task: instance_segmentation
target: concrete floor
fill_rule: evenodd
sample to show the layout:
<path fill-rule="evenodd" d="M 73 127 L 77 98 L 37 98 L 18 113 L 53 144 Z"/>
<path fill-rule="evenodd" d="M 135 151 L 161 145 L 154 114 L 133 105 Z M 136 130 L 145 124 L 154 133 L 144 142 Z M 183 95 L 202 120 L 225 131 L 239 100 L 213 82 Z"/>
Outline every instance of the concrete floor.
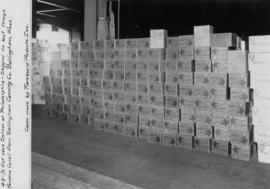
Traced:
<path fill-rule="evenodd" d="M 131 138 L 95 131 L 88 126 L 76 124 L 70 124 L 62 121 L 43 118 L 36 112 L 34 107 L 33 112 L 32 147 L 33 151 L 74 165 L 136 186 L 147 189 L 172 189 L 177 188 L 194 189 L 198 188 L 203 189 L 270 189 L 270 165 L 266 164 L 236 160 L 213 154 L 208 154 L 195 151 L 152 144 L 147 144 L 143 141 L 138 140 Z M 83 177 L 82 181 L 87 178 Z"/>
<path fill-rule="evenodd" d="M 137 187 L 127 184 L 115 179 L 110 178 L 70 164 L 33 152 L 32 155 L 32 189 L 142 189 Z"/>

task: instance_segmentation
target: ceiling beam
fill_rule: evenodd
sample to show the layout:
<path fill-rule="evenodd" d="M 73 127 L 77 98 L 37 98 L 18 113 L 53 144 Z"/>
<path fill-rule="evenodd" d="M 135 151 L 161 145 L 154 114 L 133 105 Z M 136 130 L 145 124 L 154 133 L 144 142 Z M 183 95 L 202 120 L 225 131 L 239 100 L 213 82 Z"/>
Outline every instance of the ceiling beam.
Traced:
<path fill-rule="evenodd" d="M 57 4 L 42 0 L 37 0 L 38 3 L 42 3 L 47 5 L 54 6 L 58 8 L 69 10 L 75 12 L 82 14 L 82 11 L 77 10 L 72 8 L 67 7 Z"/>
<path fill-rule="evenodd" d="M 42 13 L 51 12 L 64 11 L 69 10 L 65 8 L 57 8 L 59 9 L 55 9 L 41 10 L 36 12 L 38 13 Z"/>
<path fill-rule="evenodd" d="M 40 15 L 46 16 L 49 17 L 55 18 L 56 16 L 44 13 L 37 11 L 37 14 Z"/>

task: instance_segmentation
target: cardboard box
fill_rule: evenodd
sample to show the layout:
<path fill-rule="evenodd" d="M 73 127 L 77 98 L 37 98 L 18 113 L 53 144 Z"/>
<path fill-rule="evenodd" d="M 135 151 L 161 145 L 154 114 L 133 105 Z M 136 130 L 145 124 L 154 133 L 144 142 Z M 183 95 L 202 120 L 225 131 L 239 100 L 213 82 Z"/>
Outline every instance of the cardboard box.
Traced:
<path fill-rule="evenodd" d="M 125 69 L 125 61 L 123 60 L 115 60 L 114 63 L 114 69 L 124 71 Z"/>
<path fill-rule="evenodd" d="M 125 75 L 124 71 L 118 70 L 114 70 L 113 74 L 115 75 L 113 77 L 115 81 L 124 81 L 125 77 Z"/>
<path fill-rule="evenodd" d="M 148 78 L 149 80 L 148 76 L 148 72 L 146 71 L 139 71 L 141 72 L 137 72 L 137 82 L 144 82 L 148 83 Z"/>
<path fill-rule="evenodd" d="M 159 49 L 151 49 L 147 52 L 149 52 L 149 59 L 154 60 L 161 60 L 165 59 L 165 52 L 163 48 Z"/>
<path fill-rule="evenodd" d="M 177 64 L 178 68 L 179 69 L 177 69 L 179 73 L 188 73 L 192 72 L 193 66 L 194 63 L 193 63 L 192 59 L 182 59 L 180 60 L 179 60 Z"/>
<path fill-rule="evenodd" d="M 126 58 L 125 57 L 125 50 L 123 49 L 115 49 L 113 50 L 114 54 L 114 59 L 118 60 Z"/>
<path fill-rule="evenodd" d="M 126 112 L 126 113 L 135 114 L 137 114 L 139 110 L 139 108 L 137 104 L 135 104 L 131 103 L 133 104 L 129 103 L 127 104 L 126 105 L 126 110 L 125 108 Z"/>
<path fill-rule="evenodd" d="M 211 140 L 212 139 L 207 138 L 203 138 L 199 137 L 195 136 L 197 137 L 194 137 L 194 148 L 197 150 L 205 152 L 211 152 L 211 146 L 212 148 L 211 143 L 212 145 Z"/>
<path fill-rule="evenodd" d="M 161 132 L 159 131 L 157 131 L 153 129 L 149 129 L 148 132 L 148 143 L 162 144 L 161 143 L 162 138 L 161 136 Z"/>
<path fill-rule="evenodd" d="M 165 75 L 165 82 L 167 83 L 174 84 L 178 84 L 178 73 L 176 72 L 166 72 Z"/>
<path fill-rule="evenodd" d="M 176 137 L 177 135 L 173 133 L 163 132 L 162 135 L 162 145 L 169 146 L 176 146 Z"/>
<path fill-rule="evenodd" d="M 151 94 L 155 94 L 160 95 L 164 94 L 164 88 L 163 84 L 159 83 L 155 83 L 151 82 L 150 84 L 149 82 L 149 93 Z"/>
<path fill-rule="evenodd" d="M 115 91 L 119 91 L 124 92 L 125 87 L 125 83 L 122 81 L 113 81 L 113 88 L 111 88 Z"/>
<path fill-rule="evenodd" d="M 242 74 L 234 73 L 230 73 L 229 76 L 229 86 L 233 88 L 245 88 L 249 87 L 250 83 L 249 81 L 249 77 L 248 74 Z"/>
<path fill-rule="evenodd" d="M 134 103 L 135 104 L 137 100 L 137 95 L 135 91 L 135 93 L 133 92 L 129 93 L 127 92 L 126 91 L 125 96 L 126 103 Z"/>
<path fill-rule="evenodd" d="M 259 53 L 270 52 L 270 35 L 262 35 L 260 36 L 249 36 L 249 51 L 252 53 Z"/>
<path fill-rule="evenodd" d="M 270 145 L 258 144 L 258 162 L 266 163 L 270 163 Z"/>
<path fill-rule="evenodd" d="M 209 91 L 210 93 L 211 98 L 218 101 L 223 101 L 227 100 L 228 96 L 228 88 L 225 87 L 223 88 L 219 86 L 215 87 L 210 87 Z"/>
<path fill-rule="evenodd" d="M 144 67 L 140 66 L 143 67 L 140 69 L 147 70 L 147 65 L 148 63 L 148 70 L 150 73 L 154 73 L 152 72 L 157 73 L 164 72 L 164 61 L 154 60 L 150 60 L 147 62 L 146 61 Z"/>
<path fill-rule="evenodd" d="M 121 92 L 115 92 L 114 95 L 114 101 L 117 102 L 124 102 L 125 100 L 125 93 Z"/>
<path fill-rule="evenodd" d="M 167 48 L 165 52 L 166 52 L 166 60 L 176 60 L 174 61 L 178 60 L 178 56 L 179 50 L 178 48 Z"/>
<path fill-rule="evenodd" d="M 161 29 L 159 30 L 150 30 L 150 48 L 166 48 L 167 32 L 166 30 Z"/>
<path fill-rule="evenodd" d="M 165 119 L 168 120 L 170 119 L 175 120 L 179 120 L 180 116 L 179 115 L 179 109 L 173 108 L 165 108 L 164 112 L 165 110 Z"/>
<path fill-rule="evenodd" d="M 236 47 L 237 45 L 237 35 L 234 33 L 213 33 L 215 34 L 211 34 L 211 46 L 216 47 Z"/>
<path fill-rule="evenodd" d="M 107 80 L 103 80 L 102 85 L 102 89 L 105 90 L 112 90 L 112 81 Z"/>
<path fill-rule="evenodd" d="M 199 59 L 195 61 L 195 72 L 197 73 L 201 72 L 206 73 L 211 72 L 211 60 L 209 59 L 210 60 L 204 59 L 206 60 L 200 59 Z"/>
<path fill-rule="evenodd" d="M 247 53 L 246 51 L 238 50 L 229 50 L 228 53 L 228 72 L 231 73 L 247 73 L 248 71 L 248 66 Z"/>
<path fill-rule="evenodd" d="M 127 70 L 132 71 L 136 71 L 137 61 L 135 60 L 126 60 L 125 63 L 125 68 L 126 72 Z"/>
<path fill-rule="evenodd" d="M 151 107 L 150 109 L 149 105 L 144 105 L 146 106 L 142 105 L 138 105 L 138 111 L 139 115 L 150 115 L 151 113 Z"/>
<path fill-rule="evenodd" d="M 163 107 L 165 102 L 164 96 L 163 95 L 153 94 L 150 93 L 150 104 L 154 106 L 156 106 Z"/>
<path fill-rule="evenodd" d="M 114 101 L 114 92 L 112 91 L 103 91 L 103 100 L 106 101 L 112 101 L 110 102 Z"/>
<path fill-rule="evenodd" d="M 138 128 L 136 127 L 130 127 L 126 125 L 125 126 L 123 129 L 123 135 L 128 137 L 137 138 Z"/>
<path fill-rule="evenodd" d="M 183 121 L 179 122 L 179 134 L 182 135 L 186 135 L 193 136 L 195 135 L 194 124 L 193 122 L 189 121 Z"/>
<path fill-rule="evenodd" d="M 93 69 L 102 70 L 103 70 L 104 66 L 104 60 L 102 59 L 100 60 L 95 60 L 93 63 Z"/>
<path fill-rule="evenodd" d="M 167 37 L 166 49 L 167 47 L 168 49 L 171 48 L 179 48 L 180 44 L 180 42 L 179 37 Z"/>
<path fill-rule="evenodd" d="M 231 123 L 230 122 L 230 117 L 226 114 L 226 110 L 222 111 L 213 111 L 213 125 L 216 127 L 225 127 L 229 128 Z"/>
<path fill-rule="evenodd" d="M 185 97 L 179 96 L 179 108 L 181 109 L 185 109 L 192 110 L 194 109 L 193 104 L 194 106 L 194 98 Z"/>
<path fill-rule="evenodd" d="M 105 101 L 103 107 L 104 107 L 104 111 L 114 112 L 114 103 L 113 102 Z"/>
<path fill-rule="evenodd" d="M 150 116 L 140 115 L 139 118 L 139 126 L 142 127 L 146 127 L 147 128 L 151 126 L 151 117 Z"/>
<path fill-rule="evenodd" d="M 194 44 L 194 36 L 192 35 L 182 35 L 184 36 L 179 36 L 179 42 L 180 48 L 186 47 L 192 49 Z"/>
<path fill-rule="evenodd" d="M 115 118 L 115 113 L 113 112 L 105 112 L 103 113 L 103 111 L 100 111 L 96 113 L 95 111 L 95 118 L 100 118 L 101 119 L 103 114 L 103 117 L 104 115 L 104 120 L 107 122 L 113 122 Z"/>
<path fill-rule="evenodd" d="M 138 94 L 137 95 L 137 103 L 140 104 L 145 105 L 149 105 L 150 103 L 150 99 L 148 94 L 140 93 Z"/>
<path fill-rule="evenodd" d="M 89 118 L 88 114 L 80 114 L 80 124 L 83 124 L 88 125 L 89 123 Z"/>
<path fill-rule="evenodd" d="M 210 100 L 211 95 L 210 94 L 209 87 L 202 85 L 195 85 L 194 88 L 194 97 L 198 99 L 200 99 L 206 101 Z"/>
<path fill-rule="evenodd" d="M 158 84 L 162 85 L 162 84 L 165 80 L 165 73 L 163 72 L 154 72 L 156 73 L 150 72 L 149 75 L 149 83 L 154 84 Z"/>
<path fill-rule="evenodd" d="M 197 85 L 202 85 L 206 86 L 206 87 L 210 85 L 210 74 L 208 73 L 199 73 L 195 72 L 194 75 L 194 84 Z"/>
<path fill-rule="evenodd" d="M 186 73 L 182 72 L 183 73 L 178 73 L 178 79 L 180 86 L 183 85 L 193 85 L 194 76 L 193 73 L 189 72 L 190 73 Z"/>
<path fill-rule="evenodd" d="M 176 84 L 166 84 L 168 83 L 164 84 L 164 89 L 165 95 L 179 96 L 178 95 L 178 85 Z"/>
<path fill-rule="evenodd" d="M 180 85 L 179 88 L 179 97 L 187 99 L 193 99 L 194 97 L 194 86 L 192 85 Z M 182 104 L 184 103 L 179 103 Z"/>
<path fill-rule="evenodd" d="M 226 60 L 227 62 L 228 58 L 228 48 L 226 47 L 211 47 L 211 59 L 214 60 Z"/>
<path fill-rule="evenodd" d="M 69 118 L 68 122 L 75 123 L 80 123 L 80 115 L 78 114 L 69 114 Z"/>
<path fill-rule="evenodd" d="M 250 100 L 250 89 L 248 88 L 230 88 L 230 99 L 233 100 L 237 100 L 245 102 L 249 102 Z"/>
<path fill-rule="evenodd" d="M 231 154 L 232 158 L 241 160 L 250 161 L 252 153 L 250 146 L 248 146 L 244 145 L 244 146 L 232 143 L 232 149 L 231 147 L 232 151 Z"/>
<path fill-rule="evenodd" d="M 116 104 L 115 102 L 114 112 L 117 113 L 125 113 L 126 104 L 125 103 L 117 102 Z"/>
<path fill-rule="evenodd" d="M 103 75 L 104 80 L 113 80 L 113 70 L 111 69 L 106 69 L 108 70 L 104 70 L 104 75 L 103 73 L 104 77 Z M 96 77 L 94 75 L 94 73 L 92 70 L 93 75 L 92 78 Z M 91 77 L 91 74 L 90 75 Z"/>
<path fill-rule="evenodd" d="M 121 113 L 114 113 L 114 123 L 117 124 L 121 124 L 121 125 L 125 124 L 125 114 Z"/>
<path fill-rule="evenodd" d="M 126 59 L 135 60 L 137 58 L 137 54 L 136 49 L 129 49 L 125 51 L 125 57 Z"/>
<path fill-rule="evenodd" d="M 151 126 L 151 128 L 159 131 L 163 131 L 164 127 L 163 122 L 163 118 L 161 117 L 162 118 L 156 117 L 151 116 L 151 123 L 150 121 L 151 125 L 150 128 Z"/>
<path fill-rule="evenodd" d="M 174 60 L 166 60 L 165 63 L 165 71 L 168 72 L 177 72 L 178 66 L 178 61 Z"/>
<path fill-rule="evenodd" d="M 153 106 L 149 107 L 151 108 L 151 116 L 154 117 L 158 118 L 159 119 L 163 119 L 164 117 L 164 110 L 163 106 L 159 107 L 161 106 Z"/>
<path fill-rule="evenodd" d="M 137 41 L 137 47 L 138 49 L 149 48 L 150 46 L 150 38 L 138 38 Z"/>
<path fill-rule="evenodd" d="M 211 35 L 213 32 L 213 27 L 209 25 L 206 25 L 202 26 L 194 26 L 194 46 L 197 47 L 207 47 L 211 46 Z"/>
<path fill-rule="evenodd" d="M 126 47 L 125 39 L 115 39 L 114 41 L 114 45 L 115 49 L 125 49 Z"/>
<path fill-rule="evenodd" d="M 94 50 L 94 59 L 96 60 L 100 60 L 105 58 L 105 54 L 104 50 Z"/>
<path fill-rule="evenodd" d="M 230 128 L 226 126 L 221 126 L 213 124 L 215 125 L 214 128 L 214 139 L 219 140 L 226 141 L 230 141 Z"/>
<path fill-rule="evenodd" d="M 204 59 L 208 60 L 211 59 L 211 48 L 209 47 L 196 47 L 194 51 L 195 57 L 194 55 L 196 61 L 197 60 L 206 60 Z"/>
<path fill-rule="evenodd" d="M 114 40 L 112 39 L 108 39 L 110 40 L 105 40 L 104 43 L 104 48 L 107 49 L 113 49 L 114 47 Z"/>
<path fill-rule="evenodd" d="M 123 132 L 125 125 L 120 123 L 114 123 L 114 134 L 123 134 Z"/>
<path fill-rule="evenodd" d="M 144 60 L 142 59 L 146 60 L 150 57 L 148 56 L 149 54 L 149 49 L 137 49 L 137 57 L 139 61 L 141 59 Z"/>
<path fill-rule="evenodd" d="M 115 132 L 115 124 L 112 122 L 108 121 L 104 121 L 104 127 L 103 131 L 113 133 Z"/>
<path fill-rule="evenodd" d="M 104 123 L 104 121 L 103 120 L 95 119 L 94 120 L 94 129 L 97 130 L 103 130 L 105 126 Z"/>
<path fill-rule="evenodd" d="M 136 93 L 137 88 L 136 87 L 136 83 L 132 82 L 125 82 L 125 92 L 128 93 Z"/>
<path fill-rule="evenodd" d="M 196 122 L 196 135 L 197 137 L 206 138 L 213 138 L 212 126 L 211 126 L 208 124 L 206 124 L 202 122 Z"/>
<path fill-rule="evenodd" d="M 125 42 L 126 49 L 136 49 L 137 47 L 137 39 L 133 38 L 135 39 L 126 39 Z"/>
<path fill-rule="evenodd" d="M 230 123 L 231 129 L 241 130 L 245 131 L 249 130 L 251 125 L 250 126 L 250 121 L 249 117 L 245 116 L 246 117 L 230 116 Z"/>
<path fill-rule="evenodd" d="M 225 73 L 211 73 L 210 76 L 210 85 L 214 87 L 219 88 L 219 87 L 224 89 L 225 88 L 227 87 L 227 74 Z"/>
<path fill-rule="evenodd" d="M 125 114 L 125 124 L 129 126 L 132 126 L 137 127 L 139 123 L 139 118 L 137 114 Z"/>
<path fill-rule="evenodd" d="M 266 72 L 266 70 L 269 70 L 270 57 L 270 53 L 249 53 L 248 57 L 249 69 L 251 71 L 251 75 L 255 75 Z"/>
<path fill-rule="evenodd" d="M 219 155 L 228 156 L 230 152 L 229 147 L 229 143 L 228 141 L 220 140 L 213 139 L 212 142 L 212 153 L 219 154 Z"/>
<path fill-rule="evenodd" d="M 176 96 L 166 95 L 165 98 L 165 107 L 170 108 L 178 108 L 179 106 L 178 102 L 179 104 L 178 96 Z"/>
<path fill-rule="evenodd" d="M 104 59 L 114 59 L 114 50 L 110 49 L 112 50 L 105 50 L 104 53 Z"/>
<path fill-rule="evenodd" d="M 148 127 L 144 127 L 140 125 L 138 133 L 138 138 L 145 140 L 148 140 L 148 130 L 149 128 Z"/>
<path fill-rule="evenodd" d="M 178 120 L 164 120 L 164 130 L 165 132 L 178 133 Z"/>
<path fill-rule="evenodd" d="M 148 94 L 149 92 L 148 82 L 144 82 L 138 83 L 137 81 L 137 92 L 140 93 L 144 94 Z"/>
<path fill-rule="evenodd" d="M 249 104 L 244 102 L 234 101 L 229 101 L 228 108 L 229 106 L 229 114 L 235 116 L 243 117 L 247 115 L 249 112 Z"/>
<path fill-rule="evenodd" d="M 105 60 L 104 63 L 104 68 L 105 70 L 108 69 L 110 70 L 114 68 L 114 60 L 112 60 L 108 59 L 110 60 Z"/>
<path fill-rule="evenodd" d="M 93 43 L 93 48 L 96 49 L 104 49 L 104 45 L 105 47 L 104 42 L 103 40 L 94 40 Z"/>
<path fill-rule="evenodd" d="M 228 61 L 224 60 L 212 60 L 212 72 L 217 73 L 223 73 L 221 74 L 225 73 L 228 73 Z"/>
<path fill-rule="evenodd" d="M 243 145 L 244 147 L 244 145 L 249 146 L 251 143 L 252 145 L 253 139 L 253 131 L 252 129 L 249 131 L 234 129 L 230 129 L 230 141 L 235 144 Z"/>
<path fill-rule="evenodd" d="M 193 137 L 189 135 L 185 135 L 180 133 L 180 134 L 177 135 L 177 137 L 176 146 L 179 147 L 188 149 L 192 149 L 193 147 Z"/>

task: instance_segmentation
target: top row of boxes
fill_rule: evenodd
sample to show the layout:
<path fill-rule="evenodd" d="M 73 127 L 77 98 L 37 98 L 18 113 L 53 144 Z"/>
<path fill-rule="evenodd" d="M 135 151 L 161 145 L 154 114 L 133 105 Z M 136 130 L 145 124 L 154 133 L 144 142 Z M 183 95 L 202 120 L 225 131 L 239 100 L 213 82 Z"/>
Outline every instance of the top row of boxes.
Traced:
<path fill-rule="evenodd" d="M 75 43 L 77 42 L 72 43 L 71 48 L 72 51 L 80 50 L 99 49 L 133 49 L 152 48 L 156 48 L 160 49 L 165 48 L 172 48 L 191 47 L 189 48 L 198 47 L 229 47 L 236 48 L 240 47 L 241 39 L 234 33 L 219 33 L 213 34 L 213 27 L 209 25 L 203 26 L 194 26 L 194 35 L 186 35 L 174 37 L 167 37 L 167 31 L 162 29 L 158 30 L 150 30 L 150 38 L 145 38 L 123 39 L 114 39 L 102 41 L 97 40 L 93 42 L 87 42 Z"/>

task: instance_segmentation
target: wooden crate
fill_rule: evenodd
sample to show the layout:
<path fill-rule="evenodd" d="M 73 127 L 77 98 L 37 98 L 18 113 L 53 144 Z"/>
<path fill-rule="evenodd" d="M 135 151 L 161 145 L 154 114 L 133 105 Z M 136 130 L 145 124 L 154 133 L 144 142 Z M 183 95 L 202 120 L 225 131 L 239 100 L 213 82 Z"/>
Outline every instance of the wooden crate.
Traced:
<path fill-rule="evenodd" d="M 189 121 L 183 121 L 179 122 L 179 134 L 182 135 L 186 135 L 193 136 L 195 135 L 194 124 L 193 122 Z"/>
<path fill-rule="evenodd" d="M 211 152 L 212 142 L 211 144 L 211 139 L 207 138 L 197 137 L 198 136 L 194 137 L 194 149 L 205 152 Z"/>

